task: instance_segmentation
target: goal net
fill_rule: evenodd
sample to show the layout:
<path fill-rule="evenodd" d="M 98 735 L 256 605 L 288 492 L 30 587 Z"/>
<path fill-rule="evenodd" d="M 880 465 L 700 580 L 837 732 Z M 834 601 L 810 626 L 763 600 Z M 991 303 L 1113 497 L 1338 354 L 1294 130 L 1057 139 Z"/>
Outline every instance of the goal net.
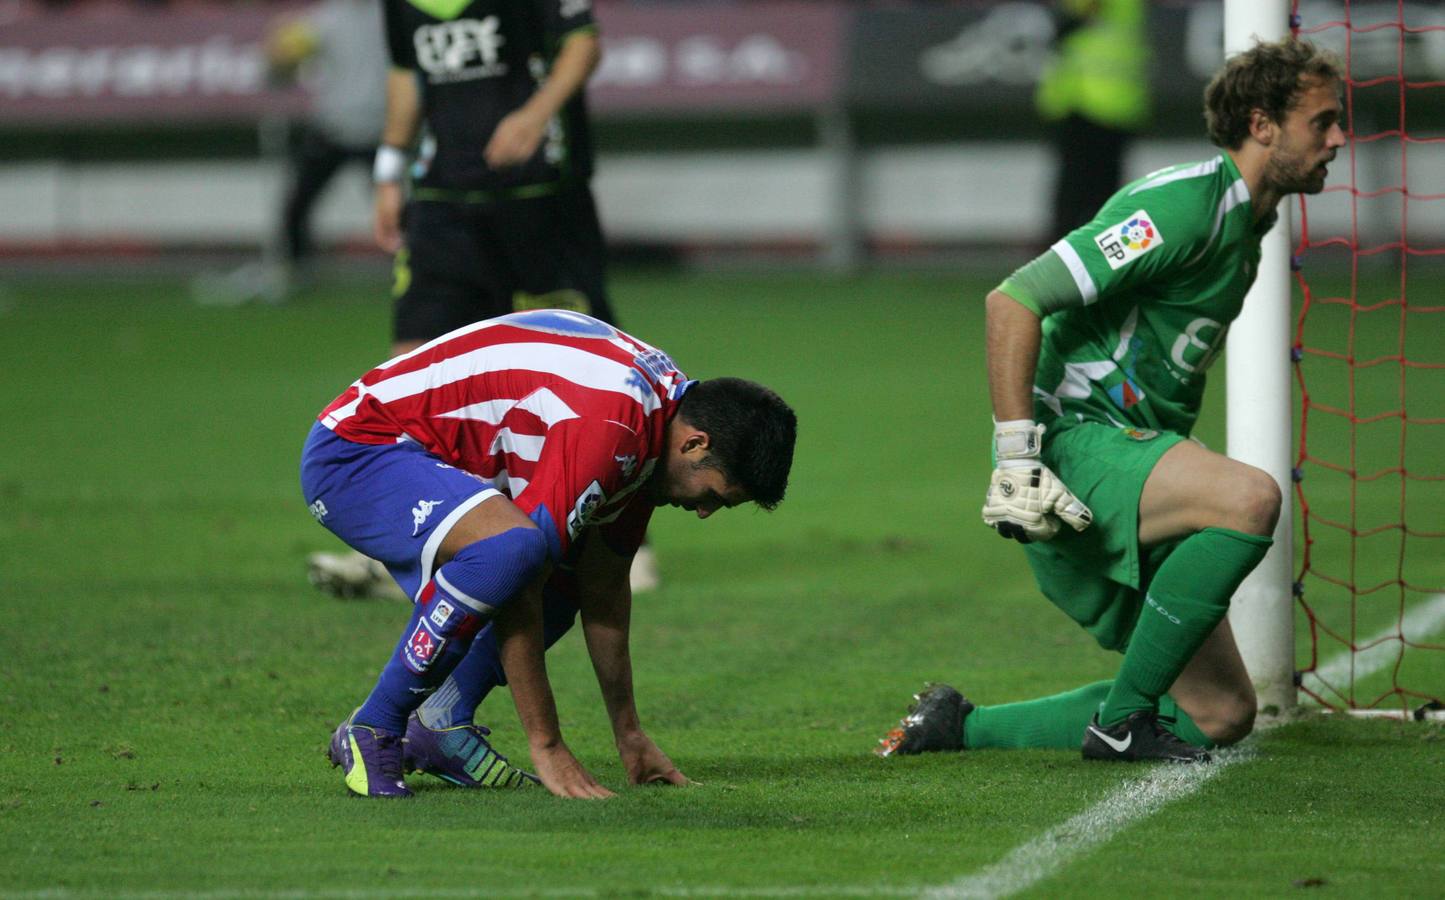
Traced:
<path fill-rule="evenodd" d="M 1336 51 L 1348 72 L 1343 94 L 1348 142 L 1334 163 L 1325 192 L 1299 200 L 1293 257 L 1296 315 L 1293 352 L 1298 430 L 1293 476 L 1298 510 L 1295 594 L 1302 615 L 1297 617 L 1296 670 L 1302 694 L 1331 709 L 1419 716 L 1445 699 L 1445 6 L 1434 0 L 1294 2 L 1291 24 L 1296 34 Z"/>

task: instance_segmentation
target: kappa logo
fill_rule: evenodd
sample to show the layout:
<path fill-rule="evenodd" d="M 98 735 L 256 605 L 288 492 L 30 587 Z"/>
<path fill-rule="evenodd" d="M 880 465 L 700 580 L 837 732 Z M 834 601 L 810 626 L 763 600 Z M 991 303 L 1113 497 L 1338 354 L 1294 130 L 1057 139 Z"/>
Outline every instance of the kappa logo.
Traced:
<path fill-rule="evenodd" d="M 411 510 L 414 522 L 414 528 L 412 536 L 416 536 L 435 508 L 443 504 L 446 501 L 438 500 L 433 501 L 425 500 L 419 500 L 417 506 Z"/>
<path fill-rule="evenodd" d="M 596 510 L 605 504 L 607 498 L 599 482 L 594 480 L 578 497 L 567 520 L 568 536 L 574 539 L 587 524 Z"/>
<path fill-rule="evenodd" d="M 451 605 L 444 601 L 438 601 L 436 606 L 430 614 L 428 619 L 439 628 L 444 628 L 454 609 Z"/>
<path fill-rule="evenodd" d="M 628 454 L 620 456 L 614 456 L 615 460 L 620 466 L 624 479 L 630 479 L 635 469 L 637 458 L 635 454 Z"/>
<path fill-rule="evenodd" d="M 324 503 L 320 498 L 309 505 L 308 509 L 315 519 L 320 523 L 324 524 L 325 519 L 329 513 L 329 511 Z"/>
<path fill-rule="evenodd" d="M 1164 238 L 1148 213 L 1140 209 L 1118 224 L 1109 228 L 1095 236 L 1094 242 L 1113 270 L 1117 270 L 1139 256 L 1163 245 Z"/>

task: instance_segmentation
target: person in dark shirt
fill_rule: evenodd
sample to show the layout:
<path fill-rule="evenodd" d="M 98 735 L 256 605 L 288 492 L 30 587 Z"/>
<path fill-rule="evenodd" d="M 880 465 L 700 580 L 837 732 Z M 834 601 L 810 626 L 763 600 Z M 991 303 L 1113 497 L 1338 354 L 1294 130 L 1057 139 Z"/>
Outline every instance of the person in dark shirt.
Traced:
<path fill-rule="evenodd" d="M 604 283 L 605 249 L 589 182 L 594 165 L 583 90 L 601 55 L 589 0 L 386 0 L 384 10 L 391 65 L 387 80 L 387 115 L 376 166 L 375 236 L 382 249 L 397 254 L 393 351 L 402 354 L 437 336 L 480 319 L 531 308 L 564 308 L 613 321 Z M 402 188 L 410 167 L 410 198 Z"/>

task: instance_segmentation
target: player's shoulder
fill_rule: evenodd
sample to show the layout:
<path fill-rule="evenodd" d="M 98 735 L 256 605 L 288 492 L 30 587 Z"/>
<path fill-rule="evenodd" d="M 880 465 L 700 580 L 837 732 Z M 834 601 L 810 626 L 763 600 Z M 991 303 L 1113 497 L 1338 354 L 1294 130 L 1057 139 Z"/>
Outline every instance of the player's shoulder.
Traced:
<path fill-rule="evenodd" d="M 1193 238 L 1207 238 L 1221 205 L 1240 190 L 1241 181 L 1235 168 L 1222 153 L 1206 160 L 1182 163 L 1155 171 L 1127 184 L 1114 195 L 1109 204 L 1116 217 L 1142 212 L 1162 229 L 1169 228 L 1182 243 Z"/>

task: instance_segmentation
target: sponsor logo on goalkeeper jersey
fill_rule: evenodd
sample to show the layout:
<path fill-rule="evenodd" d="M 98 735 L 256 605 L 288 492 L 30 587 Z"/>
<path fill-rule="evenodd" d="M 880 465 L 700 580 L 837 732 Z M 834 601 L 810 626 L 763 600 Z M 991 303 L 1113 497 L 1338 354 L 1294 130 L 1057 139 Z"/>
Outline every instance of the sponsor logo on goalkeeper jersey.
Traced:
<path fill-rule="evenodd" d="M 1149 214 L 1143 209 L 1137 211 L 1121 222 L 1098 234 L 1094 239 L 1096 246 L 1105 257 L 1112 269 L 1117 270 L 1134 259 L 1164 244 L 1162 235 Z"/>

